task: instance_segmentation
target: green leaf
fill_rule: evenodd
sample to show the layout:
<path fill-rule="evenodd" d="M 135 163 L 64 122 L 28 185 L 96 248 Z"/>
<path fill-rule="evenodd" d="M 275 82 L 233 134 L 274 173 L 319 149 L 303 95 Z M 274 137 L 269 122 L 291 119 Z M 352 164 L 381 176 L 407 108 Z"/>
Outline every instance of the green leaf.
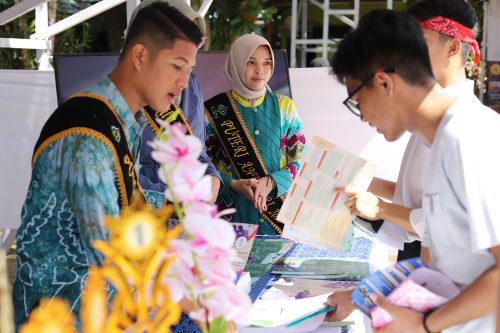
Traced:
<path fill-rule="evenodd" d="M 210 326 L 209 333 L 227 333 L 228 329 L 228 324 L 226 320 L 221 316 L 218 316 L 211 321 Z"/>

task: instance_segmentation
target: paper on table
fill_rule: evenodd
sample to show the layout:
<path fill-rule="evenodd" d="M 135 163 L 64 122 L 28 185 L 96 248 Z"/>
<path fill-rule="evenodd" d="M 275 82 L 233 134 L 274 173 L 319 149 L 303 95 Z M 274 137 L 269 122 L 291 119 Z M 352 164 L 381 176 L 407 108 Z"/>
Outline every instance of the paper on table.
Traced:
<path fill-rule="evenodd" d="M 250 322 L 253 326 L 271 329 L 267 331 L 276 333 L 283 332 L 306 332 L 313 331 L 321 325 L 327 313 L 325 313 L 309 318 L 296 325 L 287 328 L 286 325 L 301 317 L 314 312 L 325 307 L 323 305 L 330 293 L 326 294 L 297 300 L 257 300 L 253 305 L 249 314 Z M 241 332 L 252 332 L 254 331 L 245 329 Z M 267 332 L 261 329 L 254 332 Z"/>
<path fill-rule="evenodd" d="M 232 262 L 232 266 L 236 273 L 241 273 L 244 269 L 250 254 L 255 237 L 257 233 L 258 225 L 254 224 L 238 223 L 232 223 L 236 236 L 234 245 L 237 255 L 236 259 Z"/>
<path fill-rule="evenodd" d="M 372 164 L 322 138 L 315 136 L 309 145 L 300 170 L 293 182 L 289 192 L 278 216 L 278 220 L 291 227 L 319 241 L 329 247 L 345 251 L 352 241 L 352 227 L 351 223 L 352 217 L 344 204 L 347 195 L 333 191 L 338 187 L 345 187 L 351 190 L 362 191 L 366 189 L 372 180 L 375 168 Z"/>
<path fill-rule="evenodd" d="M 294 244 L 294 242 L 290 240 L 281 238 L 256 238 L 245 267 L 245 271 L 249 272 L 251 276 L 252 284 L 259 280 L 262 276 L 266 274 L 275 262 L 286 253 L 287 253 Z"/>
<path fill-rule="evenodd" d="M 283 257 L 276 262 L 271 273 L 277 274 L 281 274 L 284 276 L 300 276 L 309 278 L 318 275 L 329 275 L 332 277 L 339 276 L 351 278 L 361 280 L 359 279 L 366 278 L 369 274 L 369 262 L 366 260 L 362 260 L 355 258 L 335 258 L 313 257 L 305 258 L 287 257 Z"/>
<path fill-rule="evenodd" d="M 316 238 L 297 229 L 285 224 L 283 230 L 282 237 L 288 239 L 315 247 L 330 251 L 336 253 L 340 256 L 345 256 L 350 248 L 352 239 L 349 237 L 344 238 L 345 243 L 340 246 L 340 248 L 332 248 L 328 243 Z M 353 229 L 353 225 L 349 225 L 349 231 L 345 233 L 352 233 Z"/>
<path fill-rule="evenodd" d="M 271 288 L 265 291 L 261 297 L 262 300 L 281 299 L 298 299 L 332 293 L 336 290 L 343 290 L 350 289 L 358 285 L 360 281 L 342 281 L 320 280 L 297 278 L 291 278 L 283 277 L 276 281 Z"/>

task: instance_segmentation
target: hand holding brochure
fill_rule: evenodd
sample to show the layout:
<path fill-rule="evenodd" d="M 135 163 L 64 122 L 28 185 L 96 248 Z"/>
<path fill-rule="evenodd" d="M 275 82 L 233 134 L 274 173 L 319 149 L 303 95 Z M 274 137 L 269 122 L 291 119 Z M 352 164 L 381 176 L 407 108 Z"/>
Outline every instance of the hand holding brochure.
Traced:
<path fill-rule="evenodd" d="M 351 223 L 352 217 L 343 202 L 347 199 L 346 193 L 336 192 L 335 189 L 341 187 L 356 191 L 362 191 L 366 190 L 372 179 L 375 168 L 372 164 L 322 138 L 315 136 L 309 145 L 301 167 L 293 182 L 281 209 L 277 219 L 285 225 L 282 237 L 323 248 L 339 250 L 346 253 L 352 242 L 352 233 L 353 227 Z"/>
<path fill-rule="evenodd" d="M 397 263 L 380 271 L 374 273 L 362 281 L 354 291 L 352 297 L 352 301 L 358 308 L 372 319 L 372 323 L 374 327 L 379 328 L 388 324 L 392 319 L 389 313 L 375 305 L 371 300 L 369 295 L 374 293 L 387 298 L 390 303 L 395 305 L 412 309 L 419 312 L 424 312 L 430 309 L 438 307 L 457 295 L 460 291 L 458 287 L 447 277 L 441 273 L 430 269 L 424 264 L 420 258 L 414 258 Z"/>

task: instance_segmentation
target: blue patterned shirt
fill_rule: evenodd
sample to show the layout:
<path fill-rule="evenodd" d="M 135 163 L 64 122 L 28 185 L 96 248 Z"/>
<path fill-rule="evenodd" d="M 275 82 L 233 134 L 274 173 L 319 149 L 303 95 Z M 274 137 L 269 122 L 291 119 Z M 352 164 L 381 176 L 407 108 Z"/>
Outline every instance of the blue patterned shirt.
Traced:
<path fill-rule="evenodd" d="M 33 166 L 31 179 L 22 211 L 22 222 L 17 234 L 17 270 L 13 290 L 16 327 L 24 322 L 33 306 L 43 297 L 56 297 L 66 299 L 70 304 L 72 310 L 78 318 L 80 305 L 80 298 L 89 266 L 101 264 L 103 257 L 91 245 L 94 240 L 106 240 L 108 236 L 101 219 L 102 215 L 110 215 L 115 216 L 119 215 L 118 192 L 115 184 L 114 161 L 111 151 L 103 142 L 90 135 L 75 135 L 65 136 L 47 147 L 38 158 Z M 141 134 L 147 120 L 141 110 L 135 116 L 111 80 L 106 76 L 97 85 L 86 92 L 104 97 L 113 105 L 123 124 L 128 144 L 135 160 L 137 160 L 141 145 Z"/>

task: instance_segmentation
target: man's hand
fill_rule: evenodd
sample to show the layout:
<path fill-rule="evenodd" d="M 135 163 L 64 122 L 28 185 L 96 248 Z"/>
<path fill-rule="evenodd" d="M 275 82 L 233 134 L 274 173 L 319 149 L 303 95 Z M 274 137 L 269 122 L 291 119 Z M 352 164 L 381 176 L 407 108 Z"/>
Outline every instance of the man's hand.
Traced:
<path fill-rule="evenodd" d="M 230 185 L 233 190 L 238 192 L 244 195 L 249 201 L 253 202 L 254 189 L 257 185 L 257 181 L 254 177 L 249 179 L 245 179 L 231 180 L 231 181 Z"/>
<path fill-rule="evenodd" d="M 209 202 L 211 205 L 215 204 L 216 200 L 217 199 L 221 183 L 220 179 L 218 177 L 212 176 L 211 175 L 212 187 L 212 196 L 210 201 Z"/>
<path fill-rule="evenodd" d="M 260 178 L 257 182 L 252 200 L 256 209 L 261 213 L 267 211 L 267 206 L 266 201 L 267 197 L 272 190 L 274 186 L 274 182 L 270 176 L 265 176 L 267 177 Z"/>
<path fill-rule="evenodd" d="M 355 305 L 351 302 L 351 298 L 353 290 L 342 290 L 336 291 L 330 295 L 329 295 L 325 306 L 330 305 L 336 308 L 328 313 L 325 318 L 325 321 L 340 321 L 346 318 L 356 309 Z"/>
<path fill-rule="evenodd" d="M 383 219 L 381 216 L 383 201 L 376 196 L 372 193 L 368 192 L 349 192 L 342 188 L 339 188 L 334 190 L 346 193 L 348 197 L 344 203 L 346 207 L 349 211 L 351 215 L 356 215 L 368 220 L 376 220 Z"/>
<path fill-rule="evenodd" d="M 402 333 L 400 332 L 409 333 L 425 333 L 422 322 L 423 314 L 409 309 L 396 306 L 389 303 L 385 298 L 374 295 L 369 295 L 376 305 L 382 308 L 392 316 L 393 320 L 388 324 L 382 328 L 379 329 L 373 328 L 373 332 L 378 333 Z"/>

